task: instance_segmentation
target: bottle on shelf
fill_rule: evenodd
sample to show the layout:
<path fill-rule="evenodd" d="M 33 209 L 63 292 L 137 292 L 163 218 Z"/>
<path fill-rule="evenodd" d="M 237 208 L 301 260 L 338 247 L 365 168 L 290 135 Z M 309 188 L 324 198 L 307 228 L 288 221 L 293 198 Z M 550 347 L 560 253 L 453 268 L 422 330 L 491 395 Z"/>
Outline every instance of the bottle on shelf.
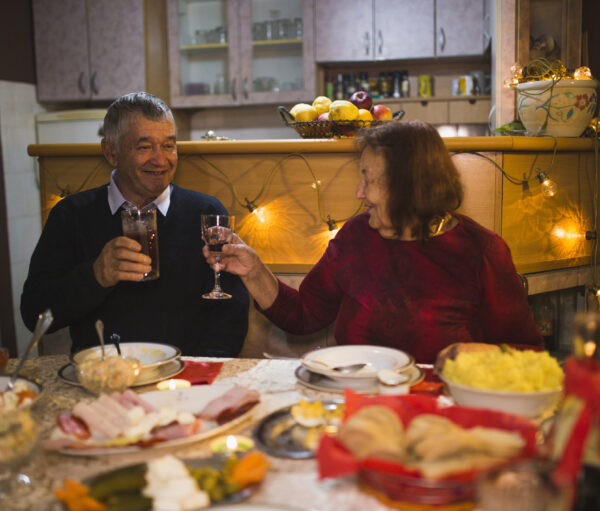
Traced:
<path fill-rule="evenodd" d="M 401 72 L 397 71 L 393 73 L 393 80 L 392 97 L 396 98 L 400 98 L 401 96 Z"/>
<path fill-rule="evenodd" d="M 333 100 L 334 98 L 334 83 L 331 77 L 327 76 L 325 80 L 325 96 Z"/>
<path fill-rule="evenodd" d="M 555 326 L 556 315 L 554 303 L 548 293 L 544 293 L 536 297 L 534 312 L 534 319 L 543 337 L 545 346 L 547 350 L 553 352 L 557 350 L 558 346 Z"/>
<path fill-rule="evenodd" d="M 370 86 L 367 73 L 363 72 L 359 74 L 359 90 L 365 91 L 366 92 L 370 92 Z"/>
<path fill-rule="evenodd" d="M 390 96 L 389 84 L 385 72 L 380 72 L 379 75 L 379 84 L 378 82 L 379 90 L 380 94 L 382 98 L 385 98 Z"/>
<path fill-rule="evenodd" d="M 379 88 L 379 84 L 377 78 L 374 76 L 370 77 L 369 78 L 369 87 L 370 91 L 369 92 L 372 98 L 375 99 L 379 99 L 381 96 Z"/>
<path fill-rule="evenodd" d="M 409 97 L 409 85 L 408 72 L 406 71 L 402 71 L 401 76 L 401 97 Z"/>
<path fill-rule="evenodd" d="M 340 100 L 344 99 L 344 88 L 343 75 L 342 73 L 338 73 L 337 78 L 337 84 L 336 88 L 335 97 L 336 100 Z"/>
<path fill-rule="evenodd" d="M 355 74 L 350 72 L 347 76 L 347 80 L 346 84 L 345 93 L 346 97 L 350 97 L 357 90 L 356 85 L 356 81 Z"/>

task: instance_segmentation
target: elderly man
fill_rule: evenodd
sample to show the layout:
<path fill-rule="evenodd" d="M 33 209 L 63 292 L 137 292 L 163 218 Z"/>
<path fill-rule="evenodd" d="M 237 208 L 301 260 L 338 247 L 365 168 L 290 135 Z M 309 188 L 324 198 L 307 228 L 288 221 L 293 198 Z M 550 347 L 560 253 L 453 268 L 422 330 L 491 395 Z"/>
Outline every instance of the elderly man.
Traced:
<path fill-rule="evenodd" d="M 109 184 L 66 197 L 52 209 L 32 257 L 21 300 L 21 314 L 26 325 L 33 330 L 37 316 L 44 309 L 51 308 L 54 318 L 53 330 L 69 325 L 73 351 L 99 343 L 93 326 L 97 319 L 103 320 L 106 334 L 117 333 L 123 341 L 145 341 L 162 342 L 178 346 L 185 355 L 208 356 L 235 356 L 240 352 L 248 327 L 248 293 L 238 277 L 228 274 L 222 276 L 222 288 L 233 296 L 231 300 L 205 300 L 201 295 L 213 287 L 214 274 L 202 256 L 200 218 L 202 214 L 228 214 L 223 205 L 214 197 L 181 188 L 171 183 L 177 167 L 176 129 L 172 113 L 163 101 L 147 93 L 140 92 L 124 95 L 110 106 L 104 120 L 104 136 L 102 148 L 106 160 L 114 167 Z M 150 270 L 150 258 L 141 253 L 141 244 L 122 235 L 120 209 L 157 207 L 160 277 L 151 281 L 141 281 Z"/>

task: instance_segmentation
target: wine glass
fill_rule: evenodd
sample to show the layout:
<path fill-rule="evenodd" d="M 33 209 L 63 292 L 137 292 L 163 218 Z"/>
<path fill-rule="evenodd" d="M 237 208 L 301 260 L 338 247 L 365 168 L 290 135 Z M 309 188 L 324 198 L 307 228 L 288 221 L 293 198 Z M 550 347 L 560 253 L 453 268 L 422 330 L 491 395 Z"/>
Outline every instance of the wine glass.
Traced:
<path fill-rule="evenodd" d="M 220 284 L 220 263 L 222 255 L 222 249 L 223 245 L 230 242 L 233 235 L 235 223 L 235 217 L 227 215 L 201 215 L 202 237 L 210 252 L 215 258 L 217 262 L 214 267 L 215 279 L 214 288 L 208 293 L 201 295 L 206 299 L 231 299 L 231 295 L 222 291 Z"/>
<path fill-rule="evenodd" d="M 0 412 L 0 505 L 5 498 L 13 498 L 17 496 L 26 494 L 30 489 L 31 482 L 29 476 L 18 471 L 24 465 L 33 449 L 37 444 L 39 429 L 32 416 L 29 405 L 10 411 Z"/>

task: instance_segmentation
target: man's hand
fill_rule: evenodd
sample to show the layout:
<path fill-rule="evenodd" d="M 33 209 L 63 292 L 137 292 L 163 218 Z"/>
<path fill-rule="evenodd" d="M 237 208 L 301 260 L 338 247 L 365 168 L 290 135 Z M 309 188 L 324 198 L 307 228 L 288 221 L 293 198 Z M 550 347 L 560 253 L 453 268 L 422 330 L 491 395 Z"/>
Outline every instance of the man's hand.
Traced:
<path fill-rule="evenodd" d="M 141 253 L 141 245 L 137 242 L 124 236 L 119 236 L 108 242 L 103 248 L 93 265 L 94 274 L 96 279 L 102 287 L 110 287 L 115 285 L 120 281 L 139 281 L 143 279 L 145 274 L 151 271 L 151 258 Z"/>

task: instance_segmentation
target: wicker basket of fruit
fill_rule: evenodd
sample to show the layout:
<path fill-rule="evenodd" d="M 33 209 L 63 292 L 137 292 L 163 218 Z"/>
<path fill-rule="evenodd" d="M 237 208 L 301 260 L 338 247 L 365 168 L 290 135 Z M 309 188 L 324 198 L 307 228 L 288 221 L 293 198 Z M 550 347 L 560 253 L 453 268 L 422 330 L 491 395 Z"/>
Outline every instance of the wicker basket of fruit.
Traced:
<path fill-rule="evenodd" d="M 372 101 L 366 92 L 361 91 L 351 96 L 350 101 L 342 100 L 332 101 L 328 98 L 321 96 L 315 98 L 312 105 L 301 103 L 297 104 L 290 110 L 282 106 L 278 107 L 280 115 L 287 126 L 292 128 L 303 138 L 313 139 L 318 138 L 353 137 L 360 129 L 396 120 L 400 120 L 404 114 L 403 110 L 392 113 L 390 109 L 384 105 L 372 105 Z"/>

